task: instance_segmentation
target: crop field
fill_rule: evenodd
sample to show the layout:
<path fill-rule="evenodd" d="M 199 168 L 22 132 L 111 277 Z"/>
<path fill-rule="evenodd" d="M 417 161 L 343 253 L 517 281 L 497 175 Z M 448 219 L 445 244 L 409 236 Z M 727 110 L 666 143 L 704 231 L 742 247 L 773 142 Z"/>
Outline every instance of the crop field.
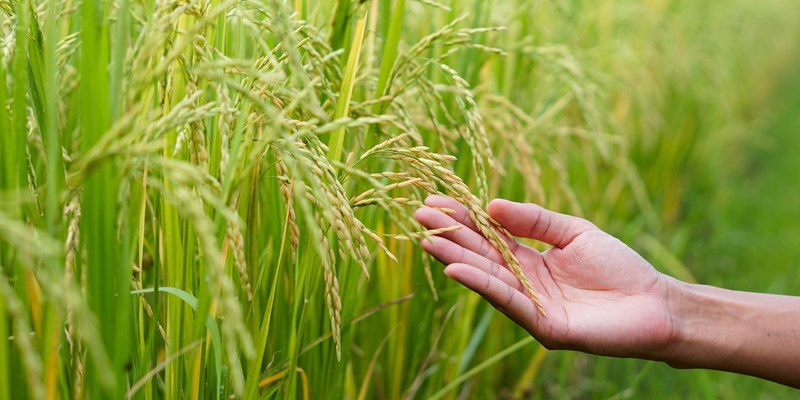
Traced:
<path fill-rule="evenodd" d="M 412 216 L 430 194 L 444 194 L 464 204 L 492 243 L 503 247 L 484 208 L 495 197 L 538 203 L 552 209 L 585 217 L 637 250 L 658 269 L 680 279 L 747 290 L 800 295 L 800 211 L 795 204 L 800 196 L 800 14 L 792 0 L 508 0 L 0 0 L 0 399 L 161 399 L 298 398 L 302 399 L 721 398 L 791 398 L 797 394 L 777 384 L 721 372 L 676 370 L 655 362 L 594 357 L 582 353 L 549 351 L 480 298 L 443 275 L 442 266 L 420 249 L 419 240 L 442 231 L 425 231 Z"/>

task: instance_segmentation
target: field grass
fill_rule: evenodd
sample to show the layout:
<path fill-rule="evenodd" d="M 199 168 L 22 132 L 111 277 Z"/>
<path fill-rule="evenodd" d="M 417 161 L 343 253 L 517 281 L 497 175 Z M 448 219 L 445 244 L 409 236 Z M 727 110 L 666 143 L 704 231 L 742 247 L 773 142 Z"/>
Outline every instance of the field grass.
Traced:
<path fill-rule="evenodd" d="M 796 176 L 796 93 L 800 43 L 800 17 L 789 0 L 744 1 L 433 0 L 244 0 L 0 0 L 0 398 L 460 398 L 793 397 L 786 387 L 710 371 L 674 371 L 661 364 L 547 351 L 473 294 L 446 279 L 415 243 L 426 234 L 411 216 L 427 194 L 444 193 L 466 204 L 484 229 L 492 225 L 481 207 L 498 195 L 588 217 L 634 247 L 660 269 L 680 278 L 751 290 L 800 294 L 800 284 L 789 268 L 797 265 L 797 247 L 786 219 L 797 214 L 786 186 Z M 743 181 L 759 191 L 743 197 Z"/>

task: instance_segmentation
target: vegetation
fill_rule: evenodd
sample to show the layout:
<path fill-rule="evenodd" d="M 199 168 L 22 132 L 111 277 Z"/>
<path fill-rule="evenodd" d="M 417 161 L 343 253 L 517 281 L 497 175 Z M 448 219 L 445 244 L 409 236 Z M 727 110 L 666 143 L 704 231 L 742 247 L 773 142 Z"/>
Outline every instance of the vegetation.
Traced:
<path fill-rule="evenodd" d="M 487 236 L 497 235 L 482 205 L 495 196 L 535 202 L 587 217 L 634 246 L 657 266 L 680 278 L 746 288 L 800 293 L 800 281 L 776 287 L 769 282 L 740 280 L 727 254 L 742 242 L 727 244 L 732 226 L 712 200 L 733 199 L 734 185 L 754 159 L 753 147 L 766 142 L 762 129 L 778 125 L 783 98 L 777 95 L 799 57 L 800 19 L 789 1 L 651 1 L 518 0 L 512 1 L 300 0 L 2 0 L 0 12 L 0 398 L 411 398 L 626 397 L 651 394 L 731 396 L 762 391 L 788 395 L 769 383 L 704 371 L 679 373 L 650 362 L 591 358 L 575 353 L 549 353 L 472 294 L 446 280 L 415 243 L 426 235 L 411 216 L 427 194 L 444 193 L 467 205 Z M 750 265 L 779 282 L 783 267 Z"/>

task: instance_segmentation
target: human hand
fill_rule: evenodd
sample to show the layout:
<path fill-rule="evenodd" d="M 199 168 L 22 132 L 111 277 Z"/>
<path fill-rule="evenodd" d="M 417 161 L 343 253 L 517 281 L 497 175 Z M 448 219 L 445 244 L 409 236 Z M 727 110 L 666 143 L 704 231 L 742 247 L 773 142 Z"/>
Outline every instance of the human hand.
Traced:
<path fill-rule="evenodd" d="M 506 239 L 539 297 L 547 315 L 541 315 L 515 275 L 509 270 L 501 254 L 479 233 L 466 208 L 454 200 L 443 196 L 432 196 L 425 200 L 427 206 L 453 209 L 457 213 L 449 215 L 433 208 L 423 207 L 415 213 L 416 219 L 430 230 L 458 225 L 465 226 L 422 241 L 422 248 L 446 265 L 445 274 L 479 294 L 550 349 L 570 349 L 603 355 L 658 359 L 673 339 L 674 326 L 669 298 L 677 281 L 656 271 L 649 263 L 622 242 L 583 219 L 550 211 L 536 205 L 494 200 L 489 204 L 488 213 L 513 235 L 537 240 L 555 246 L 542 253 L 511 238 Z"/>

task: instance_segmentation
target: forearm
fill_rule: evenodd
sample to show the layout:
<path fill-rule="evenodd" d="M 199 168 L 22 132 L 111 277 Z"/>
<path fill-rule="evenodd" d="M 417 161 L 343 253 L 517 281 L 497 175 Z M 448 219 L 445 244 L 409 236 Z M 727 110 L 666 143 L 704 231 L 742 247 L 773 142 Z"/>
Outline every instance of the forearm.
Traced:
<path fill-rule="evenodd" d="M 677 368 L 707 368 L 751 375 L 795 387 L 800 387 L 800 298 L 796 297 L 751 293 L 728 290 L 708 286 L 677 283 L 670 300 L 673 316 L 674 340 L 659 358 Z"/>

